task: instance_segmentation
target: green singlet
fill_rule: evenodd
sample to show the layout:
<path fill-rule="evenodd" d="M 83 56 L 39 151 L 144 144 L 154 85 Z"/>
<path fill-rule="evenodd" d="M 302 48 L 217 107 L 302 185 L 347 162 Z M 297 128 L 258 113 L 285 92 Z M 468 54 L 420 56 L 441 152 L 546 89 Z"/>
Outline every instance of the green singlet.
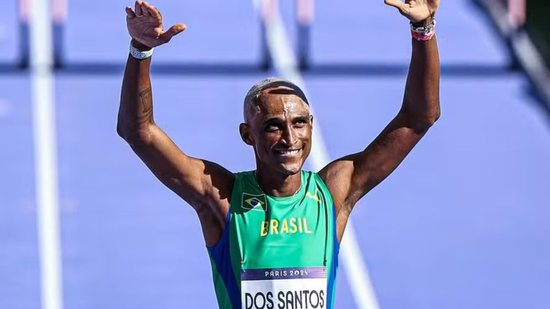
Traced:
<path fill-rule="evenodd" d="M 336 235 L 334 207 L 331 195 L 321 178 L 314 172 L 301 171 L 301 187 L 296 194 L 286 197 L 273 197 L 266 194 L 261 190 L 256 180 L 254 171 L 235 173 L 235 181 L 231 197 L 231 203 L 223 235 L 217 244 L 208 248 L 217 298 L 220 308 L 272 309 L 333 308 L 335 278 L 337 267 L 339 245 Z"/>

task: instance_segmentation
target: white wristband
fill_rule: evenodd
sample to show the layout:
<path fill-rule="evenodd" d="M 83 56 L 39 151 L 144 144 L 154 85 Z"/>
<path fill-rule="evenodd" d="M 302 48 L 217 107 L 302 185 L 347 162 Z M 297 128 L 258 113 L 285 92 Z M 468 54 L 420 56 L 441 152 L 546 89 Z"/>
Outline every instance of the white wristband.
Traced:
<path fill-rule="evenodd" d="M 153 53 L 154 49 L 154 48 L 149 49 L 151 50 L 142 51 L 138 49 L 135 47 L 130 43 L 130 47 L 129 49 L 130 55 L 134 58 L 141 60 L 151 57 Z"/>

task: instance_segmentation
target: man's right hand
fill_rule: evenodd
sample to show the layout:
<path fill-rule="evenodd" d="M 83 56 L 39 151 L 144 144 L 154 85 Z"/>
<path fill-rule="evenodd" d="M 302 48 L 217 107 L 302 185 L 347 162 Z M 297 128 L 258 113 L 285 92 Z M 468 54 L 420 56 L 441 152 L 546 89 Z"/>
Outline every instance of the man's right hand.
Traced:
<path fill-rule="evenodd" d="M 130 7 L 126 7 L 127 21 L 127 27 L 130 35 L 134 40 L 148 48 L 152 48 L 168 42 L 174 36 L 185 30 L 186 25 L 181 23 L 176 24 L 164 31 L 162 23 L 162 18 L 161 14 L 157 9 L 146 2 L 140 1 L 136 1 L 134 10 Z"/>

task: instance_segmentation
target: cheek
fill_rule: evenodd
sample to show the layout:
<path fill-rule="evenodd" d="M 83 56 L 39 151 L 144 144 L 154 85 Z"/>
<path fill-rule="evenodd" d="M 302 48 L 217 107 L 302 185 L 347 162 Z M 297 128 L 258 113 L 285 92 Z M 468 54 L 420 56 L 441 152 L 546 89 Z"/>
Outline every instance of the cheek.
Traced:
<path fill-rule="evenodd" d="M 256 143 L 263 148 L 270 148 L 276 144 L 277 144 L 280 139 L 280 134 L 267 133 L 262 135 L 258 136 L 258 141 L 260 142 Z"/>
<path fill-rule="evenodd" d="M 311 140 L 312 132 L 311 128 L 305 128 L 303 129 L 298 131 L 297 133 L 297 137 L 301 139 L 303 141 L 307 141 Z"/>

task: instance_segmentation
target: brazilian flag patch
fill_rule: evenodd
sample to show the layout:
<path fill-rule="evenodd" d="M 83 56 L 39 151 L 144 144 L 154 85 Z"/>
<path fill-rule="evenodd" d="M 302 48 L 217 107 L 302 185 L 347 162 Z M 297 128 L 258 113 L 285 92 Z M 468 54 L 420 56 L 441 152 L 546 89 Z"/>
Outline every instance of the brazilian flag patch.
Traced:
<path fill-rule="evenodd" d="M 242 208 L 248 210 L 262 211 L 266 211 L 267 209 L 267 204 L 266 195 L 264 194 L 256 195 L 243 192 L 242 199 Z"/>

